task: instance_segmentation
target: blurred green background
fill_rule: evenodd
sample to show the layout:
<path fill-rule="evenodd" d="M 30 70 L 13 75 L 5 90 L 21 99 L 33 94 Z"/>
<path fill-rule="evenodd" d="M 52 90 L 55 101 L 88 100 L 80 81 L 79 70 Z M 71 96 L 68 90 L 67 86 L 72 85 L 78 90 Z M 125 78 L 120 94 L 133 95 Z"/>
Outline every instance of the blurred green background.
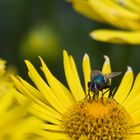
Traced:
<path fill-rule="evenodd" d="M 56 77 L 62 81 L 66 79 L 64 77 L 62 54 L 62 50 L 65 49 L 74 56 L 81 78 L 82 76 L 82 60 L 84 53 L 88 53 L 90 57 L 92 63 L 92 69 L 97 69 L 101 70 L 104 60 L 103 55 L 107 55 L 110 57 L 113 71 L 120 71 L 125 72 L 127 66 L 131 66 L 133 69 L 135 74 L 140 71 L 140 64 L 139 59 L 140 47 L 136 46 L 124 45 L 117 45 L 99 42 L 91 39 L 89 33 L 93 30 L 103 28 L 114 28 L 107 25 L 94 22 L 80 15 L 74 11 L 70 4 L 63 0 L 12 0 L 0 0 L 0 14 L 1 12 L 0 21 L 0 57 L 7 60 L 8 65 L 15 65 L 17 68 L 20 75 L 26 79 L 27 77 L 27 70 L 24 63 L 24 59 L 28 59 L 32 61 L 35 66 L 39 69 L 41 65 L 37 56 L 42 56 L 42 57 L 52 72 Z"/>

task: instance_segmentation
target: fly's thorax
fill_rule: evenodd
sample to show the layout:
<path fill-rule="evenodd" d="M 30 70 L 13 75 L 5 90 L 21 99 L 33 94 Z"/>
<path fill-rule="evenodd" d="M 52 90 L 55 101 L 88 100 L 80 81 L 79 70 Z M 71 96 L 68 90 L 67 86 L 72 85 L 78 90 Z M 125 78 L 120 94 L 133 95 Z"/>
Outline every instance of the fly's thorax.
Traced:
<path fill-rule="evenodd" d="M 106 81 L 103 75 L 101 74 L 99 74 L 95 76 L 94 75 L 93 82 L 97 87 L 97 88 L 101 89 L 99 88 L 103 87 Z"/>

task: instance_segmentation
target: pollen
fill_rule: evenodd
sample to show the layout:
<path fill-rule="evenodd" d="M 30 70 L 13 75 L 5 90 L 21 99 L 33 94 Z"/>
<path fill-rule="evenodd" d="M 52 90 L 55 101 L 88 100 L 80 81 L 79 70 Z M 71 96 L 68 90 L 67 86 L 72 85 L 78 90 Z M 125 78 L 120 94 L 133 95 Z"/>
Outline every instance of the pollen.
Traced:
<path fill-rule="evenodd" d="M 76 140 L 82 137 L 86 137 L 87 140 L 126 140 L 133 128 L 133 122 L 131 117 L 124 108 L 115 101 L 116 100 L 110 99 L 105 99 L 104 101 L 100 99 L 96 101 L 92 99 L 85 100 L 81 101 L 74 105 L 63 115 L 64 125 L 64 129 L 67 135 L 73 139 Z"/>

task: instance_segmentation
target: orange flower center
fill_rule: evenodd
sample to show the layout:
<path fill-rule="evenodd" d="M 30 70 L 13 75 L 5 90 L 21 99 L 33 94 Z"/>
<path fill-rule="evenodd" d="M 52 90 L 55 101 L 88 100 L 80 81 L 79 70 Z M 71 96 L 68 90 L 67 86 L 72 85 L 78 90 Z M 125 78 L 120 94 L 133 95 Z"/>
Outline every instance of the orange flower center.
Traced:
<path fill-rule="evenodd" d="M 84 100 L 80 102 L 79 102 L 70 108 L 64 115 L 64 129 L 67 134 L 72 138 L 76 140 L 82 137 L 86 138 L 88 140 L 93 140 L 91 139 L 100 140 L 117 140 L 125 140 L 128 136 L 132 129 L 133 122 L 130 116 L 124 108 L 115 101 L 112 99 L 104 99 L 104 101 L 101 100 L 103 99 L 100 99 L 96 101 L 92 99 L 87 99 L 89 100 Z"/>

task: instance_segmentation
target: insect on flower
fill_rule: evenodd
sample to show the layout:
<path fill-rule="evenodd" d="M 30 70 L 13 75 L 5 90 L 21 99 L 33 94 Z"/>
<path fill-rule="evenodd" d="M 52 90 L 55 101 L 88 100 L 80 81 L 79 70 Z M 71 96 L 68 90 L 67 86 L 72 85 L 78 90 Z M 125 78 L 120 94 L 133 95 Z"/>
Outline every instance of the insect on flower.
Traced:
<path fill-rule="evenodd" d="M 105 74 L 102 74 L 102 72 L 97 70 L 93 70 L 92 72 L 91 70 L 90 77 L 90 82 L 88 82 L 88 95 L 90 98 L 90 91 L 94 93 L 94 97 L 95 95 L 99 96 L 99 91 L 101 91 L 102 93 L 102 97 L 109 89 L 110 91 L 111 84 L 110 80 L 108 79 L 110 79 L 117 76 L 121 74 L 121 72 L 113 72 Z M 103 93 L 103 89 L 107 89 L 104 93 Z"/>

